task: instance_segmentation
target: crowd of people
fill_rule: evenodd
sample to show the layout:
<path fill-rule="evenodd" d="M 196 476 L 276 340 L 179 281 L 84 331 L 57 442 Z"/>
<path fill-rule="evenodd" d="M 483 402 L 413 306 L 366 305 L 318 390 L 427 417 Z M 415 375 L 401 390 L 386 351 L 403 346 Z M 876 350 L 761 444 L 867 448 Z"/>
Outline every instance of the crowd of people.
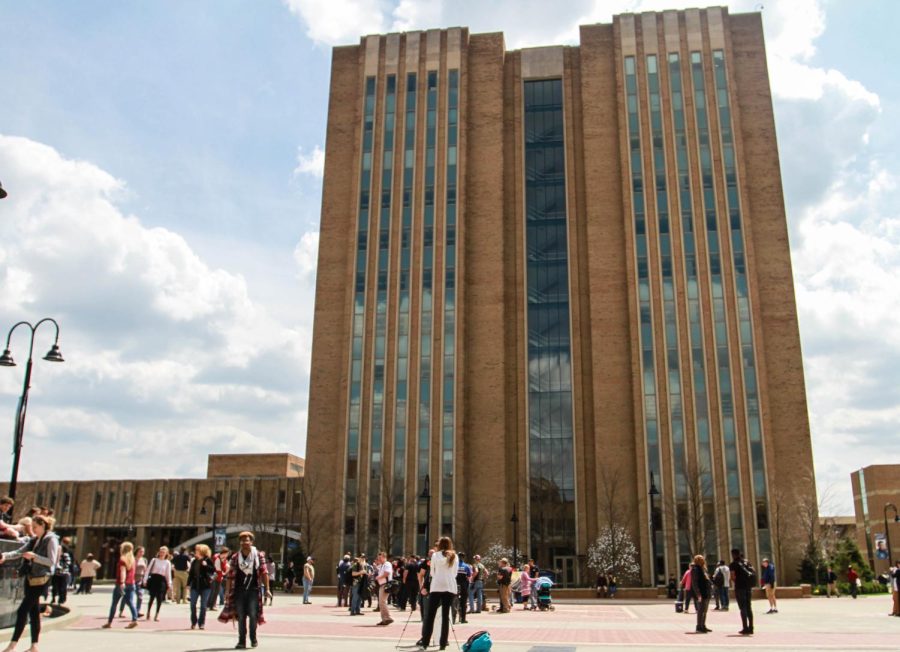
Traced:
<path fill-rule="evenodd" d="M 380 614 L 379 626 L 389 626 L 394 622 L 391 609 L 421 613 L 422 633 L 417 645 L 424 647 L 431 639 L 438 609 L 442 614 L 439 643 L 441 650 L 447 647 L 448 629 L 451 623 L 467 623 L 470 615 L 489 611 L 484 589 L 489 580 L 495 580 L 497 587 L 496 613 L 509 613 L 517 603 L 525 610 L 538 608 L 535 586 L 541 571 L 533 559 L 516 569 L 506 558 L 500 559 L 495 570 L 489 571 L 478 554 L 469 561 L 465 553 L 455 551 L 450 537 L 441 537 L 425 557 L 411 554 L 390 559 L 385 552 L 380 552 L 370 561 L 364 552 L 354 556 L 347 552 L 337 564 L 337 606 L 346 608 L 352 616 L 363 615 L 365 608 Z"/>

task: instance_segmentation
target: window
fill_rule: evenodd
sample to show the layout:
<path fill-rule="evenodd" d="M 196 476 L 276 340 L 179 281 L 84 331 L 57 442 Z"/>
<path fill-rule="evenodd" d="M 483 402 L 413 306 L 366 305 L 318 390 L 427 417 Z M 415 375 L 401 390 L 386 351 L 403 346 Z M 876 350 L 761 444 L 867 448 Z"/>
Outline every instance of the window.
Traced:
<path fill-rule="evenodd" d="M 238 493 L 236 489 L 230 490 L 229 503 L 229 509 L 236 509 L 237 505 L 237 501 Z"/>
<path fill-rule="evenodd" d="M 223 495 L 223 491 L 221 490 L 216 490 L 215 495 L 215 503 L 217 507 L 221 507 L 222 505 Z"/>
<path fill-rule="evenodd" d="M 116 494 L 115 492 L 109 492 L 108 497 L 107 506 L 107 512 L 112 511 L 114 504 L 115 504 Z"/>
<path fill-rule="evenodd" d="M 94 503 L 93 507 L 94 511 L 99 511 L 101 507 L 102 501 L 102 495 L 100 491 L 96 491 L 94 498 Z"/>
<path fill-rule="evenodd" d="M 57 497 L 57 493 L 56 492 L 52 492 L 51 494 L 49 507 L 52 509 L 56 508 Z"/>
<path fill-rule="evenodd" d="M 183 510 L 188 508 L 189 507 L 190 495 L 189 491 L 185 490 L 184 492 L 183 490 L 182 501 L 182 508 Z"/>
<path fill-rule="evenodd" d="M 163 496 L 163 491 L 157 490 L 154 495 L 154 509 L 160 509 L 162 504 Z"/>
<path fill-rule="evenodd" d="M 245 508 L 249 508 L 252 507 L 252 492 L 249 490 L 245 490 L 244 502 Z"/>
<path fill-rule="evenodd" d="M 176 495 L 174 490 L 169 492 L 168 499 L 168 510 L 170 511 L 174 510 L 175 506 Z"/>
<path fill-rule="evenodd" d="M 64 512 L 68 512 L 69 511 L 70 503 L 70 496 L 69 492 L 64 492 L 63 497 L 63 506 L 62 508 Z"/>
<path fill-rule="evenodd" d="M 278 491 L 278 506 L 282 508 L 285 506 L 286 500 L 286 491 L 282 489 Z"/>
<path fill-rule="evenodd" d="M 44 493 L 42 492 L 38 492 L 36 496 L 36 504 L 41 507 L 44 503 Z"/>
<path fill-rule="evenodd" d="M 126 512 L 128 511 L 129 505 L 130 496 L 128 491 L 124 491 L 122 497 L 122 510 Z"/>

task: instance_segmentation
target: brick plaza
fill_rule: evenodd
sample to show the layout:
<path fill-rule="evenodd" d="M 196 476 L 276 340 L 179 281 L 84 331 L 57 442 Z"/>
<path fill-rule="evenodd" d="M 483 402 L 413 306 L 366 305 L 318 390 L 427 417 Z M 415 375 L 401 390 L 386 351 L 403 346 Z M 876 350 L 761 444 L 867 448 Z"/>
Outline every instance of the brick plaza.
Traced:
<path fill-rule="evenodd" d="M 860 598 L 781 600 L 778 615 L 765 616 L 765 601 L 754 601 L 757 634 L 750 638 L 738 636 L 739 615 L 735 608 L 726 613 L 710 612 L 707 624 L 715 631 L 707 635 L 694 635 L 694 615 L 676 614 L 670 601 L 586 601 L 557 603 L 555 612 L 527 612 L 516 609 L 511 615 L 485 614 L 470 615 L 468 624 L 454 627 L 459 646 L 476 630 L 490 630 L 497 652 L 571 652 L 593 648 L 655 650 L 697 645 L 706 650 L 728 649 L 843 650 L 896 650 L 900 627 L 900 619 L 887 617 L 890 597 L 884 595 Z M 72 596 L 70 603 L 77 611 L 64 623 L 58 623 L 41 637 L 41 652 L 81 650 L 100 651 L 106 650 L 202 652 L 233 649 L 237 638 L 232 626 L 218 623 L 211 611 L 206 631 L 190 631 L 188 606 L 164 604 L 158 622 L 142 621 L 136 630 L 124 630 L 127 619 L 117 619 L 112 630 L 100 630 L 108 612 L 111 588 L 102 586 L 89 596 Z M 267 624 L 259 629 L 260 650 L 357 651 L 361 645 L 367 650 L 412 649 L 420 630 L 418 613 L 410 619 L 404 637 L 400 638 L 409 612 L 394 612 L 395 623 L 387 627 L 377 627 L 378 613 L 366 612 L 362 618 L 351 618 L 344 609 L 336 609 L 330 595 L 314 595 L 312 605 L 300 606 L 300 596 L 287 597 L 278 593 L 273 607 L 266 609 Z M 27 629 L 19 647 L 26 649 Z M 457 649 L 451 632 L 450 649 Z"/>

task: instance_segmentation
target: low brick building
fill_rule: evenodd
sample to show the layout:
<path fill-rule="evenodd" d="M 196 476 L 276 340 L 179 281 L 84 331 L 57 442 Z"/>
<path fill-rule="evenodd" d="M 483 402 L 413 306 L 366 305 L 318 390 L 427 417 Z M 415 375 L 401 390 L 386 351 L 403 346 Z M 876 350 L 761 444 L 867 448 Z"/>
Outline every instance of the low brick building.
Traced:
<path fill-rule="evenodd" d="M 114 567 L 119 544 L 127 539 L 145 547 L 151 555 L 161 545 L 172 547 L 202 542 L 212 545 L 213 515 L 217 528 L 225 528 L 228 546 L 235 547 L 237 531 L 251 529 L 257 533 L 259 548 L 271 553 L 276 562 L 292 550 L 299 550 L 303 507 L 304 459 L 287 453 L 273 454 L 209 454 L 207 478 L 90 480 L 82 481 L 59 480 L 18 483 L 15 515 L 23 514 L 32 504 L 54 508 L 59 535 L 72 537 L 77 559 L 91 552 L 103 565 L 102 571 Z M 7 492 L 8 484 L 1 483 L 0 493 Z"/>
<path fill-rule="evenodd" d="M 900 523 L 897 519 L 900 506 L 900 463 L 889 465 L 871 465 L 851 473 L 856 525 L 856 539 L 860 549 L 876 573 L 882 573 L 888 569 L 888 541 L 894 558 L 900 558 Z"/>

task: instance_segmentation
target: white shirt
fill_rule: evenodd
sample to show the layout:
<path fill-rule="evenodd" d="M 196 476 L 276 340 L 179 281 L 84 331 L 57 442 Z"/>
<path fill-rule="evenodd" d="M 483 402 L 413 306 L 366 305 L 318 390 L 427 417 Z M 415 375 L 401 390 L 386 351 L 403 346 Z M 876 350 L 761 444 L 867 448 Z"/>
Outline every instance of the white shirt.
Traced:
<path fill-rule="evenodd" d="M 391 564 L 386 561 L 381 565 L 377 567 L 377 581 L 379 585 L 385 584 L 392 579 L 393 573 L 393 568 Z"/>
<path fill-rule="evenodd" d="M 730 588 L 730 569 L 727 565 L 723 565 L 718 568 L 721 569 L 724 581 L 723 586 L 725 588 Z"/>
<path fill-rule="evenodd" d="M 458 559 L 455 554 L 450 565 L 440 550 L 432 555 L 430 568 L 431 576 L 430 592 L 442 592 L 457 593 L 458 589 L 456 579 L 458 567 Z"/>

